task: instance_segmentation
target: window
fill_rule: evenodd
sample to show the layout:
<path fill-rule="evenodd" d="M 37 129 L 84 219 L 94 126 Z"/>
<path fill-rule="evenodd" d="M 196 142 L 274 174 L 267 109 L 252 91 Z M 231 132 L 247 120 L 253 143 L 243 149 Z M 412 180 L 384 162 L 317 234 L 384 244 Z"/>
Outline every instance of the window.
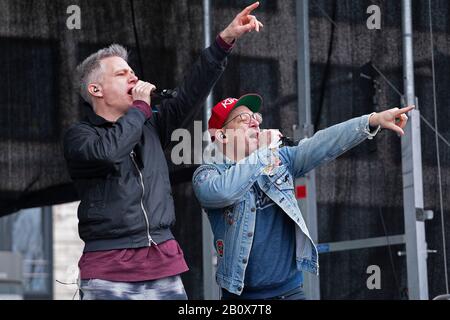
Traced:
<path fill-rule="evenodd" d="M 52 255 L 52 222 L 51 207 L 26 209 L 0 219 L 0 228 L 3 232 L 0 236 L 0 246 L 1 250 L 16 252 L 21 254 L 22 259 L 23 281 L 24 299 L 52 299 L 53 294 Z"/>

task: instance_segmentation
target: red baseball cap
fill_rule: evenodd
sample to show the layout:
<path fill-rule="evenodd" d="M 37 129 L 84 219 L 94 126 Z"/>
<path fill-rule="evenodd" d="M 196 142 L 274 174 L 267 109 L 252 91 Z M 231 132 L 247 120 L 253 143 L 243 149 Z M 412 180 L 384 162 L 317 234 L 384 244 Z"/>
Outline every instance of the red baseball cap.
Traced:
<path fill-rule="evenodd" d="M 258 112 L 262 104 L 263 99 L 260 95 L 251 93 L 253 94 L 246 94 L 242 96 L 238 99 L 234 98 L 227 98 L 218 103 L 213 107 L 211 112 L 211 116 L 208 122 L 208 129 L 221 129 L 231 111 L 236 108 L 240 106 L 245 106 L 249 108 L 253 112 Z"/>

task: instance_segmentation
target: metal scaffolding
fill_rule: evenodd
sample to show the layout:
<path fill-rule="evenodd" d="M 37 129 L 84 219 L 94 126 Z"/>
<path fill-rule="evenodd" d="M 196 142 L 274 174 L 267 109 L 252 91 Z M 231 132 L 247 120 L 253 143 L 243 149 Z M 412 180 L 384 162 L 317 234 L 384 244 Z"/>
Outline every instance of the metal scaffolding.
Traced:
<path fill-rule="evenodd" d="M 294 129 L 294 136 L 296 140 L 312 136 L 314 133 L 314 128 L 311 119 L 310 80 L 309 32 L 309 8 L 308 1 L 296 0 L 297 27 L 297 39 L 298 43 L 297 58 L 298 96 L 298 124 Z M 306 191 L 305 198 L 299 197 L 298 203 L 309 229 L 312 240 L 317 244 L 318 241 L 316 187 L 315 170 L 311 170 L 304 177 L 296 179 L 295 183 L 297 187 L 304 188 Z M 319 277 L 304 272 L 304 287 L 307 288 L 306 293 L 307 299 L 320 299 L 320 288 Z"/>
<path fill-rule="evenodd" d="M 423 209 L 422 170 L 421 151 L 420 116 L 419 109 L 414 109 L 409 116 L 410 120 L 405 129 L 405 135 L 402 139 L 402 161 L 404 208 L 405 234 L 391 236 L 318 244 L 318 248 L 319 253 L 368 248 L 397 244 L 406 244 L 408 287 L 408 294 L 410 299 L 428 299 L 427 267 L 426 263 L 427 251 L 425 236 L 424 220 L 430 218 Z M 297 139 L 313 135 L 313 128 L 311 122 L 309 59 L 309 27 L 308 0 L 296 0 L 298 43 L 298 104 L 299 124 L 296 131 Z M 403 60 L 404 85 L 405 95 L 403 99 L 403 105 L 417 104 L 414 92 L 414 75 L 412 33 L 411 0 L 402 0 Z M 296 186 L 306 188 L 305 198 L 297 200 L 304 215 L 313 240 L 318 243 L 317 224 L 317 209 L 314 171 L 310 171 L 304 178 L 296 180 Z M 305 293 L 309 299 L 320 299 L 320 280 L 305 274 Z"/>
<path fill-rule="evenodd" d="M 416 101 L 414 89 L 413 32 L 412 25 L 411 0 L 402 0 L 402 28 L 403 50 L 404 98 L 404 105 L 411 105 L 416 104 L 416 109 L 410 112 L 409 120 L 405 130 L 405 135 L 402 139 L 402 163 L 403 185 L 403 198 L 405 230 L 408 285 L 408 294 L 410 299 L 428 299 L 428 291 L 427 268 L 426 260 L 427 258 L 427 247 L 425 239 L 425 232 L 424 219 L 422 219 L 420 214 L 423 210 L 423 191 L 422 170 L 421 147 L 420 114 Z"/>
<path fill-rule="evenodd" d="M 219 288 L 215 280 L 216 262 L 217 259 L 213 245 L 213 236 L 206 212 L 202 209 L 202 245 L 203 267 L 203 278 L 204 300 L 218 300 L 220 295 Z M 203 14 L 204 46 L 205 48 L 211 45 L 211 0 L 203 0 Z M 207 130 L 207 126 L 208 120 L 211 114 L 211 110 L 213 105 L 212 94 L 210 93 L 207 98 L 203 111 L 203 132 Z"/>

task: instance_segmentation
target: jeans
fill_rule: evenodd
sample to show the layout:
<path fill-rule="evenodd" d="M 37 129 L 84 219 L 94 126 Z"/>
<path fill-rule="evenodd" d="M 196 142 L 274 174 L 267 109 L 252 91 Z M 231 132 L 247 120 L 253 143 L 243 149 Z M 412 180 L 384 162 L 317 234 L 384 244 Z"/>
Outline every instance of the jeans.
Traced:
<path fill-rule="evenodd" d="M 272 298 L 264 299 L 267 300 L 306 300 L 306 297 L 303 290 L 303 286 L 296 288 L 285 293 L 281 295 Z"/>
<path fill-rule="evenodd" d="M 118 282 L 98 279 L 80 280 L 80 300 L 187 300 L 187 296 L 183 284 L 179 275 L 178 275 L 155 280 L 136 282 Z"/>
<path fill-rule="evenodd" d="M 264 299 L 262 300 L 306 300 L 306 297 L 303 290 L 303 285 L 301 286 L 293 289 L 284 293 L 284 294 L 277 296 Z M 232 298 L 223 298 L 222 296 L 222 300 L 239 300 L 243 299 L 238 297 L 240 296 L 235 296 Z"/>

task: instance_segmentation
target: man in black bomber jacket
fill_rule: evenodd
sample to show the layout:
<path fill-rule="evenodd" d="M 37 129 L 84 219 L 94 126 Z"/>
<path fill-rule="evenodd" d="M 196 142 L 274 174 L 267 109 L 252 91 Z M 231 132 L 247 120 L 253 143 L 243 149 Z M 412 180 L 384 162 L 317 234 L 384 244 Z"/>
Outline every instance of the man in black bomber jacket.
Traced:
<path fill-rule="evenodd" d="M 228 55 L 236 39 L 253 30 L 259 31 L 262 25 L 251 13 L 260 3 L 256 2 L 242 11 L 217 37 L 214 43 L 203 52 L 177 91 L 177 97 L 163 100 L 157 113 L 152 113 L 150 95 L 155 88 L 153 84 L 139 80 L 127 62 L 127 52 L 122 46 L 114 44 L 91 55 L 77 67 L 77 78 L 81 95 L 91 107 L 86 118 L 68 129 L 64 138 L 64 153 L 70 173 L 81 199 L 78 212 L 80 238 L 86 243 L 80 262 L 80 299 L 187 299 L 179 274 L 188 270 L 183 254 L 170 229 L 175 220 L 174 208 L 167 165 L 163 150 L 169 144 L 172 131 L 193 118 L 195 111 L 201 107 L 210 91 L 225 68 Z"/>

